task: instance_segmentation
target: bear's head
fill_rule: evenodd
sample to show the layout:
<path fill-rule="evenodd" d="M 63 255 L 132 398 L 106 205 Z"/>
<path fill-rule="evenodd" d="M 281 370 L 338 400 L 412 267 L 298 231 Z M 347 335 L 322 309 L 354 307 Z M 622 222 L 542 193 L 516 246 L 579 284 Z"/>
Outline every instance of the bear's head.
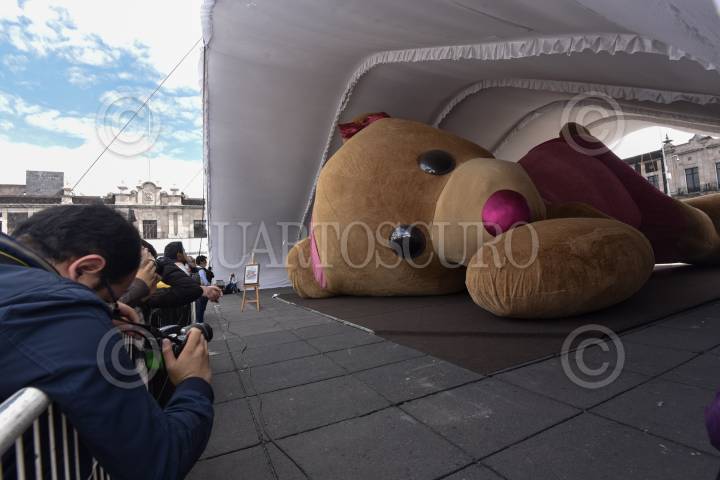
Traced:
<path fill-rule="evenodd" d="M 315 280 L 326 290 L 335 294 L 368 295 L 418 295 L 450 293 L 464 289 L 465 266 L 482 244 L 520 223 L 533 222 L 545 218 L 545 206 L 540 195 L 523 168 L 514 163 L 495 159 L 490 153 L 478 145 L 449 133 L 418 122 L 383 117 L 353 134 L 323 167 L 317 185 L 310 240 L 312 244 Z"/>

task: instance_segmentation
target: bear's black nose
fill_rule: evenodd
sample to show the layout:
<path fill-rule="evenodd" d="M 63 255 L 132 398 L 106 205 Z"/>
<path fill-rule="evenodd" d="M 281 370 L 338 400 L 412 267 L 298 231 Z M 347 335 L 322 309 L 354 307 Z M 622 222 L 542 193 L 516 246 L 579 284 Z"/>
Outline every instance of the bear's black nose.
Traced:
<path fill-rule="evenodd" d="M 422 254 L 426 246 L 426 241 L 425 236 L 421 229 L 416 226 L 404 224 L 398 226 L 391 232 L 389 240 L 390 245 L 397 255 L 403 258 L 415 258 Z"/>

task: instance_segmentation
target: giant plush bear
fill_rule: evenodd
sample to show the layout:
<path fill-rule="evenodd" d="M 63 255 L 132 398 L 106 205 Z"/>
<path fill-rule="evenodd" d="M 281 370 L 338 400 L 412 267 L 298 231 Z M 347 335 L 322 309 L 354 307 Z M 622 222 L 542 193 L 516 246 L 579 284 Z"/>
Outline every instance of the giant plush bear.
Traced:
<path fill-rule="evenodd" d="M 483 148 L 457 136 L 420 123 L 374 115 L 359 119 L 351 137 L 323 167 L 318 181 L 309 237 L 296 244 L 288 256 L 288 273 L 295 290 L 303 297 L 320 298 L 336 295 L 388 296 L 393 295 L 436 295 L 467 290 L 477 304 L 499 316 L 530 318 L 560 317 L 597 310 L 617 303 L 633 295 L 648 279 L 656 263 L 681 262 L 711 264 L 720 261 L 720 196 L 703 197 L 684 203 L 662 194 L 578 125 L 566 124 L 559 137 L 537 146 L 517 163 L 496 159 Z"/>

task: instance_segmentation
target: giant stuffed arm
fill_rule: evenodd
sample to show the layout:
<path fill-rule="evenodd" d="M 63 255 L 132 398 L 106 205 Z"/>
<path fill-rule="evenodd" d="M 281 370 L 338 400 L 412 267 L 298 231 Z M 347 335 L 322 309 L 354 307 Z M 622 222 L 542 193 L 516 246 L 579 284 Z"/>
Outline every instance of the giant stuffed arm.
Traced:
<path fill-rule="evenodd" d="M 509 231 L 481 247 L 468 266 L 466 276 L 466 286 L 475 303 L 499 316 L 525 318 L 549 318 L 569 316 L 597 310 L 623 301 L 639 290 L 652 273 L 655 261 L 652 248 L 646 238 L 636 229 L 618 221 L 606 218 L 558 218 L 528 224 Z"/>

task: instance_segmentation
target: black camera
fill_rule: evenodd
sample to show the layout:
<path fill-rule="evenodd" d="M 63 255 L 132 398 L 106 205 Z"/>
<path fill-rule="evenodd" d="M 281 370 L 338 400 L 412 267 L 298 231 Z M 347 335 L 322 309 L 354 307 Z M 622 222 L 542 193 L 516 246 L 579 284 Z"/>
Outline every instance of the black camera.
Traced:
<path fill-rule="evenodd" d="M 185 327 L 181 327 L 178 325 L 173 325 L 162 327 L 158 329 L 159 336 L 162 340 L 166 338 L 172 342 L 172 347 L 174 355 L 178 357 L 182 351 L 187 341 L 189 334 L 192 329 L 199 329 L 208 342 L 212 340 L 213 336 L 213 331 L 211 325 L 204 323 L 198 323 Z"/>

